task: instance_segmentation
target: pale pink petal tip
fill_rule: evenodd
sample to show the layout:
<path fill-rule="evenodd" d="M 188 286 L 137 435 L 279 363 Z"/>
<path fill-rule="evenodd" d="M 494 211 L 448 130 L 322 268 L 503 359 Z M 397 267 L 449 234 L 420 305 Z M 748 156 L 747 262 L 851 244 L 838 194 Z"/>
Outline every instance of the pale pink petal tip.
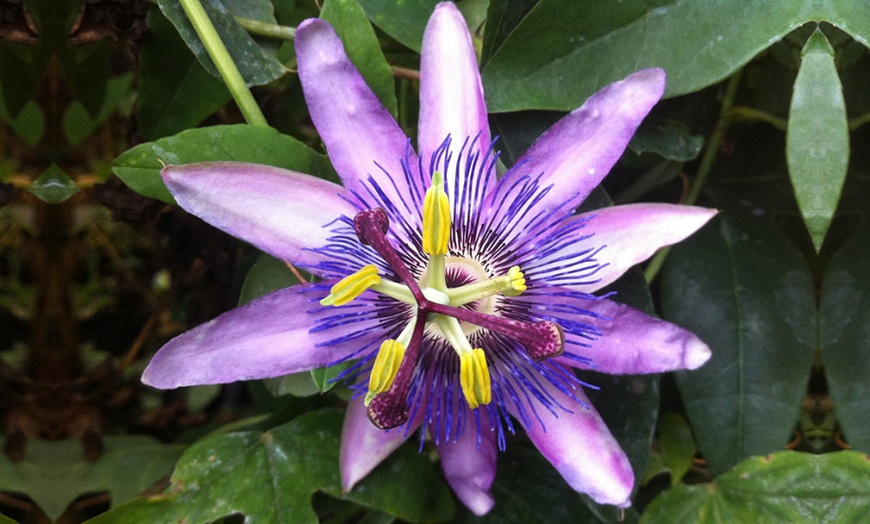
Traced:
<path fill-rule="evenodd" d="M 694 339 L 687 346 L 685 350 L 684 361 L 685 368 L 689 370 L 697 369 L 708 361 L 712 355 L 711 349 L 704 343 L 698 339 Z"/>

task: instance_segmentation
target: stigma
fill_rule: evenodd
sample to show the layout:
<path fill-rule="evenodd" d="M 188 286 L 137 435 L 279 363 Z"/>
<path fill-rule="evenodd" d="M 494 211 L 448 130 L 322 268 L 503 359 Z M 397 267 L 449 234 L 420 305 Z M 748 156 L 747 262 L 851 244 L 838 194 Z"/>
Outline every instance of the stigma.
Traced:
<path fill-rule="evenodd" d="M 560 355 L 564 348 L 564 334 L 559 326 L 549 321 L 527 322 L 499 316 L 496 305 L 499 296 L 514 297 L 528 290 L 525 276 L 518 266 L 511 267 L 506 274 L 491 276 L 476 260 L 456 255 L 462 246 L 451 253 L 452 213 L 442 174 L 434 170 L 422 204 L 422 250 L 429 263 L 420 275 L 414 276 L 387 235 L 390 221 L 385 209 L 377 208 L 361 211 L 354 219 L 354 229 L 361 243 L 373 247 L 399 280 L 382 279 L 375 265 L 367 265 L 336 283 L 320 304 L 327 306 L 343 306 L 370 290 L 410 305 L 415 313 L 396 340 L 384 340 L 374 359 L 365 400 L 370 418 L 376 426 L 386 429 L 400 425 L 408 420 L 407 403 L 414 370 L 421 355 L 426 351 L 452 349 L 458 361 L 458 383 L 469 409 L 476 409 L 492 402 L 491 366 L 498 365 L 498 360 L 480 347 L 473 347 L 468 335 L 482 328 L 507 336 L 522 345 L 531 359 L 538 360 Z M 447 268 L 457 268 L 469 277 L 468 281 L 454 287 L 448 286 Z M 445 342 L 431 347 L 433 338 Z M 421 249 L 410 246 L 402 246 L 406 249 Z"/>

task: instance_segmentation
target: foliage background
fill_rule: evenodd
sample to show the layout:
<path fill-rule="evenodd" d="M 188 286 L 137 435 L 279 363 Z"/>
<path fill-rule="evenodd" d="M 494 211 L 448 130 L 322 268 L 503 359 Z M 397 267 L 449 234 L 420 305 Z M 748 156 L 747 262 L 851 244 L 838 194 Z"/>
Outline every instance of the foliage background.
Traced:
<path fill-rule="evenodd" d="M 570 489 L 521 434 L 514 437 L 499 458 L 494 511 L 478 519 L 456 502 L 441 476 L 433 447 L 407 444 L 351 493 L 341 493 L 337 470 L 340 419 L 347 392 L 324 370 L 268 381 L 161 392 L 142 387 L 137 378 L 152 352 L 170 337 L 244 301 L 298 281 L 286 267 L 178 210 L 158 176 L 162 164 L 214 160 L 243 160 L 291 168 L 329 178 L 335 176 L 308 116 L 295 71 L 291 28 L 307 17 L 322 16 L 335 26 L 369 84 L 412 137 L 416 126 L 419 54 L 422 31 L 435 2 L 430 0 L 202 0 L 270 128 L 244 123 L 254 115 L 224 83 L 180 4 L 171 0 L 23 1 L 0 3 L 0 177 L 0 389 L 5 435 L 0 474 L 0 517 L 27 522 L 365 522 L 856 522 L 870 511 L 870 422 L 870 332 L 868 125 L 870 118 L 870 1 L 650 0 L 459 0 L 478 49 L 490 120 L 508 166 L 544 130 L 596 90 L 642 67 L 663 67 L 668 73 L 668 90 L 588 207 L 636 201 L 697 203 L 722 211 L 705 229 L 620 280 L 617 298 L 690 329 L 712 346 L 713 359 L 697 371 L 650 377 L 584 376 L 602 389 L 588 393 L 631 458 L 639 484 L 630 510 L 601 507 Z"/>

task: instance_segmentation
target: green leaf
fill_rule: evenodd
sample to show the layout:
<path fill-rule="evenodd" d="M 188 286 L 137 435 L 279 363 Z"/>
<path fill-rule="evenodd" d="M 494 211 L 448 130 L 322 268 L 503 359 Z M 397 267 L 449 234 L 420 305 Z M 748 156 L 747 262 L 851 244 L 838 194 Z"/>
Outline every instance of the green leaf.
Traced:
<path fill-rule="evenodd" d="M 52 164 L 39 176 L 35 179 L 28 189 L 28 191 L 44 202 L 51 204 L 58 204 L 68 199 L 78 192 L 79 190 L 75 182 L 60 168 L 56 165 Z"/>
<path fill-rule="evenodd" d="M 45 128 L 45 116 L 43 111 L 34 101 L 28 100 L 14 118 L 12 117 L 6 109 L 5 103 L 0 103 L 0 119 L 4 122 L 26 143 L 31 146 L 35 146 L 39 142 L 43 135 Z M 4 84 L 2 88 L 4 92 L 6 88 Z"/>
<path fill-rule="evenodd" d="M 81 102 L 75 101 L 68 107 L 64 114 L 63 123 L 65 135 L 72 145 L 79 145 L 93 133 L 101 123 L 109 117 L 122 104 L 129 94 L 132 78 L 132 74 L 126 74 L 109 80 L 105 97 L 95 117 L 89 113 Z"/>
<path fill-rule="evenodd" d="M 681 415 L 671 412 L 662 414 L 660 425 L 660 436 L 661 458 L 664 464 L 671 472 L 671 485 L 676 485 L 690 469 L 696 450 L 694 439 L 687 421 Z"/>
<path fill-rule="evenodd" d="M 852 448 L 861 451 L 870 451 L 870 418 L 866 417 L 870 409 L 870 307 L 870 281 L 867 277 L 867 262 L 870 258 L 870 229 L 865 227 L 847 239 L 831 257 L 822 278 L 819 314 L 819 343 L 828 385 L 838 420 Z"/>
<path fill-rule="evenodd" d="M 543 0 L 533 7 L 493 54 L 484 67 L 483 76 L 489 112 L 502 112 L 535 109 L 573 110 L 598 89 L 637 70 L 648 67 L 663 67 L 668 75 L 666 96 L 673 96 L 696 91 L 726 78 L 758 54 L 793 30 L 810 21 L 826 20 L 841 28 L 866 45 L 870 37 L 870 13 L 863 4 L 844 0 L 817 2 L 785 2 L 714 0 L 703 2 L 692 0 L 628 0 L 620 2 L 601 2 L 593 0 Z"/>
<path fill-rule="evenodd" d="M 703 524 L 714 523 L 728 524 L 741 522 L 802 524 L 862 522 L 870 512 L 870 489 L 866 481 L 870 472 L 870 457 L 858 452 L 846 451 L 817 455 L 788 451 L 782 451 L 766 456 L 749 458 L 717 478 L 713 484 L 682 486 L 667 491 L 655 499 L 644 513 L 644 524 L 687 522 Z"/>
<path fill-rule="evenodd" d="M 703 146 L 704 139 L 702 135 L 692 134 L 684 124 L 671 121 L 659 121 L 647 119 L 639 128 L 631 140 L 628 147 L 637 154 L 648 152 L 654 153 L 668 160 L 687 162 L 695 159 Z"/>
<path fill-rule="evenodd" d="M 81 455 L 81 442 L 77 440 L 52 441 L 28 440 L 24 460 L 13 463 L 3 456 L 0 460 L 0 490 L 28 494 L 52 520 L 57 519 L 68 505 L 79 496 L 88 492 L 109 491 L 114 503 L 121 503 L 134 497 L 171 471 L 173 465 L 183 450 L 182 446 L 164 445 L 149 437 L 143 436 L 104 436 L 104 452 L 96 462 L 86 461 Z"/>
<path fill-rule="evenodd" d="M 298 284 L 298 280 L 289 269 L 285 262 L 266 254 L 261 254 L 251 267 L 247 274 L 240 293 L 238 305 L 244 305 L 256 299 L 272 292 Z"/>
<path fill-rule="evenodd" d="M 428 20 L 439 0 L 404 0 L 397 2 L 393 0 L 357 0 L 365 13 L 373 23 L 393 38 L 407 47 L 419 53 L 421 48 L 423 33 Z"/>
<path fill-rule="evenodd" d="M 156 7 L 151 7 L 146 18 L 147 31 L 143 39 L 140 53 L 139 122 L 143 135 L 149 140 L 171 135 L 195 126 L 228 102 L 232 97 L 223 82 L 206 71 L 187 48 L 175 29 Z"/>
<path fill-rule="evenodd" d="M 801 53 L 802 61 L 796 81 L 789 114 L 786 149 L 790 176 L 798 203 L 816 249 L 820 249 L 838 203 L 847 171 L 849 155 L 849 135 L 845 103 L 842 88 L 834 61 L 834 50 L 822 32 L 817 29 L 808 40 Z"/>
<path fill-rule="evenodd" d="M 244 125 L 231 125 L 193 129 L 168 137 L 134 147 L 117 157 L 113 164 L 113 172 L 131 188 L 143 195 L 170 203 L 174 200 L 160 177 L 160 170 L 167 164 L 182 164 L 207 161 L 240 161 L 271 165 L 323 177 L 336 179 L 326 156 L 317 153 L 292 137 L 281 134 L 272 128 Z"/>
<path fill-rule="evenodd" d="M 510 33 L 540 0 L 490 0 L 487 11 L 485 31 L 484 31 L 480 63 L 482 67 L 486 65 L 493 52 L 501 46 Z"/>
<path fill-rule="evenodd" d="M 273 45 L 261 46 L 236 22 L 234 15 L 241 14 L 248 18 L 267 23 L 276 23 L 268 0 L 257 0 L 244 4 L 229 3 L 226 7 L 220 0 L 199 0 L 248 86 L 268 84 L 285 73 L 286 69 L 275 57 L 276 51 Z M 181 5 L 177 0 L 157 0 L 160 9 L 176 28 L 184 41 L 207 71 L 216 78 L 220 78 L 219 73 Z M 241 12 L 232 12 L 229 8 L 241 9 Z"/>
<path fill-rule="evenodd" d="M 91 524 L 125 522 L 165 522 L 183 520 L 191 522 L 210 522 L 224 516 L 241 512 L 251 524 L 283 522 L 296 524 L 319 522 L 311 506 L 311 496 L 315 491 L 324 490 L 334 496 L 342 497 L 338 471 L 339 435 L 342 422 L 342 411 L 329 409 L 308 413 L 270 431 L 221 434 L 206 438 L 190 447 L 179 461 L 171 480 L 171 485 L 165 494 L 131 502 L 92 520 Z M 445 520 L 453 511 L 449 492 L 425 458 L 409 448 L 395 454 L 344 498 L 385 511 L 414 522 L 430 519 Z"/>
<path fill-rule="evenodd" d="M 398 107 L 393 76 L 376 36 L 363 11 L 356 0 L 325 0 L 320 17 L 330 23 L 339 35 L 352 62 L 360 72 L 368 85 L 375 93 L 386 108 L 396 118 L 398 111 Z"/>
<path fill-rule="evenodd" d="M 800 411 L 815 350 L 815 307 L 812 277 L 804 259 L 785 238 L 773 231 L 763 221 L 720 217 L 672 249 L 661 274 L 662 310 L 665 318 L 694 332 L 712 348 L 712 358 L 700 369 L 675 373 L 677 382 L 700 449 L 714 473 L 724 472 L 745 457 L 780 450 L 789 440 Z"/>

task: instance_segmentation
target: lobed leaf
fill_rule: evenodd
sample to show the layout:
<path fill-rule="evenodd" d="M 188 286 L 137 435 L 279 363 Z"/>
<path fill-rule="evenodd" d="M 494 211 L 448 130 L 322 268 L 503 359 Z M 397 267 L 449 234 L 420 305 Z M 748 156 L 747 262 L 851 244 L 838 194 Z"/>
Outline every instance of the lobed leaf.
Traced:
<path fill-rule="evenodd" d="M 738 522 L 807 524 L 849 522 L 861 522 L 870 511 L 870 488 L 866 481 L 870 468 L 870 457 L 859 452 L 846 451 L 816 455 L 791 451 L 782 451 L 766 456 L 748 458 L 710 484 L 677 487 L 665 492 L 653 501 L 643 515 L 643 523 L 648 524 L 682 522 L 705 523 L 734 523 Z"/>

